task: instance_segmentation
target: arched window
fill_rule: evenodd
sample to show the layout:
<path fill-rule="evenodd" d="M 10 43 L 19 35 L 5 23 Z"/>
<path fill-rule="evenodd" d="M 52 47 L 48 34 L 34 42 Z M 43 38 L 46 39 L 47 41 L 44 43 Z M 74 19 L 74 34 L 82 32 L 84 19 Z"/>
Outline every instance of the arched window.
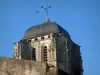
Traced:
<path fill-rule="evenodd" d="M 36 61 L 36 49 L 34 47 L 32 50 L 32 60 Z"/>
<path fill-rule="evenodd" d="M 44 46 L 43 50 L 44 54 L 44 61 L 47 61 L 47 46 Z"/>

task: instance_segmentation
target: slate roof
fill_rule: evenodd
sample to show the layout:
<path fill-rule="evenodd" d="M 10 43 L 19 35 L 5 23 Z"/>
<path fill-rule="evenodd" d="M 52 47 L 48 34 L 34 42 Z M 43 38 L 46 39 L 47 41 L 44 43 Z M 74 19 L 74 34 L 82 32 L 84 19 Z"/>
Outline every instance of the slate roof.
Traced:
<path fill-rule="evenodd" d="M 33 26 L 28 29 L 25 34 L 23 40 L 32 38 L 45 35 L 52 33 L 56 33 L 60 32 L 64 33 L 65 36 L 67 36 L 67 38 L 71 39 L 69 33 L 63 28 L 55 22 L 47 22 L 49 23 L 44 23 L 39 25 Z"/>

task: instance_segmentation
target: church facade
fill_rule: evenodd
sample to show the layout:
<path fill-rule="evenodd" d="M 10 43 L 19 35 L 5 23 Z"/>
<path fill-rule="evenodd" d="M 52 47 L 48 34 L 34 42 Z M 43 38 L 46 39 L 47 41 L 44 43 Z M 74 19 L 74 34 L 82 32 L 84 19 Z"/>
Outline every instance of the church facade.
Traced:
<path fill-rule="evenodd" d="M 82 56 L 81 58 L 80 47 L 80 46 L 72 41 L 72 40 L 68 32 L 63 28 L 55 22 L 51 22 L 47 20 L 46 21 L 46 22 L 42 24 L 30 27 L 26 32 L 23 38 L 19 41 L 15 43 L 13 54 L 13 58 L 18 59 L 23 59 L 36 61 L 43 62 L 47 64 L 47 71 L 49 71 L 53 69 L 56 69 L 55 74 L 56 75 L 83 75 Z"/>

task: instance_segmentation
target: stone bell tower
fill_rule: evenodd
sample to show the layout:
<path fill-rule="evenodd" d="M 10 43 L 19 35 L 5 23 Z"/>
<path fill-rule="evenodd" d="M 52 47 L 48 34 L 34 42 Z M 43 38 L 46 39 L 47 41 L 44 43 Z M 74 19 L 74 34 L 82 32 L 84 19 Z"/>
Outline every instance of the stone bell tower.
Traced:
<path fill-rule="evenodd" d="M 33 26 L 28 29 L 27 30 L 25 33 L 24 37 L 19 41 L 15 43 L 13 54 L 13 58 L 18 59 L 23 59 L 37 61 L 42 62 L 46 62 L 48 70 L 53 69 L 51 68 L 56 68 L 56 70 L 57 70 L 55 74 L 58 75 L 83 75 L 82 58 L 80 54 L 81 54 L 80 51 L 80 46 L 72 41 L 72 40 L 68 32 L 63 28 L 55 22 L 50 22 L 49 17 L 48 19 L 48 15 L 47 14 L 45 22 L 41 24 Z"/>

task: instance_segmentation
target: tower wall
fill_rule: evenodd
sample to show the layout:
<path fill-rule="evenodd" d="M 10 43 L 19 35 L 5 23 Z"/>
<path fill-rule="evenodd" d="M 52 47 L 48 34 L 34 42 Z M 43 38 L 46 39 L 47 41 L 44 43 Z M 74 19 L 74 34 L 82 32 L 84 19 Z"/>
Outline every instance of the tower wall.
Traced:
<path fill-rule="evenodd" d="M 50 66 L 54 65 L 52 66 L 56 66 L 56 47 L 54 46 L 55 44 L 54 40 L 56 39 L 52 37 L 52 34 L 50 34 L 42 36 L 29 39 L 25 40 L 21 40 L 21 41 L 16 43 L 14 49 L 14 58 L 18 59 L 24 59 L 33 60 L 32 57 L 33 53 L 32 55 L 32 51 L 33 47 L 35 50 L 35 54 L 36 60 L 34 61 L 38 61 L 43 62 L 44 60 L 44 55 L 43 51 L 44 53 L 43 47 L 46 46 L 47 48 L 47 62 Z M 19 55 L 20 55 L 21 58 L 19 58 L 18 54 Z"/>
<path fill-rule="evenodd" d="M 57 62 L 57 66 L 61 74 L 62 72 L 62 71 L 71 75 L 83 75 L 81 74 L 82 72 L 82 68 L 83 70 L 82 65 L 82 61 L 80 53 L 80 46 L 79 48 L 78 44 L 76 44 L 72 41 L 70 40 L 61 33 L 59 33 L 55 35 L 56 43 L 56 50 Z"/>
<path fill-rule="evenodd" d="M 68 74 L 73 75 L 82 75 L 82 61 L 80 53 L 80 47 L 72 41 L 66 37 L 61 33 L 56 33 L 52 34 L 42 36 L 38 37 L 37 37 L 30 39 L 26 39 L 28 40 L 18 42 L 16 46 L 15 45 L 15 50 L 16 53 L 15 53 L 14 53 L 16 57 L 19 59 L 18 56 L 16 56 L 16 54 L 17 52 L 17 55 L 20 55 L 21 53 L 21 59 L 25 59 L 29 58 L 27 59 L 32 60 L 32 50 L 34 47 L 36 54 L 35 52 L 36 60 L 34 61 L 39 62 L 46 62 L 46 72 L 47 74 L 52 73 L 53 70 L 54 73 L 58 73 L 58 75 Z M 47 47 L 47 61 L 44 61 L 44 51 L 43 47 L 47 46 L 45 47 Z M 19 52 L 21 51 L 22 53 Z M 49 36 L 51 37 L 48 37 Z"/>
<path fill-rule="evenodd" d="M 66 73 L 69 73 L 69 66 L 70 68 L 69 59 L 68 48 L 68 44 L 67 46 L 68 42 L 67 38 L 66 38 L 63 36 L 59 34 L 58 34 L 55 36 L 56 40 L 56 49 L 57 47 L 56 52 L 57 60 L 57 64 L 59 71 L 61 70 L 62 71 Z M 60 72 L 60 73 L 61 73 L 62 72 Z"/>
<path fill-rule="evenodd" d="M 42 61 L 40 62 L 44 61 L 44 55 L 43 50 L 44 52 L 43 47 L 46 46 L 47 48 L 47 63 L 50 65 L 56 66 L 56 47 L 54 47 L 55 42 L 54 41 L 54 37 L 53 39 L 52 34 L 47 34 L 49 35 L 43 35 L 45 36 L 38 37 L 31 39 L 31 47 L 34 47 L 36 50 L 36 61 Z M 39 40 L 34 40 L 37 38 Z"/>

